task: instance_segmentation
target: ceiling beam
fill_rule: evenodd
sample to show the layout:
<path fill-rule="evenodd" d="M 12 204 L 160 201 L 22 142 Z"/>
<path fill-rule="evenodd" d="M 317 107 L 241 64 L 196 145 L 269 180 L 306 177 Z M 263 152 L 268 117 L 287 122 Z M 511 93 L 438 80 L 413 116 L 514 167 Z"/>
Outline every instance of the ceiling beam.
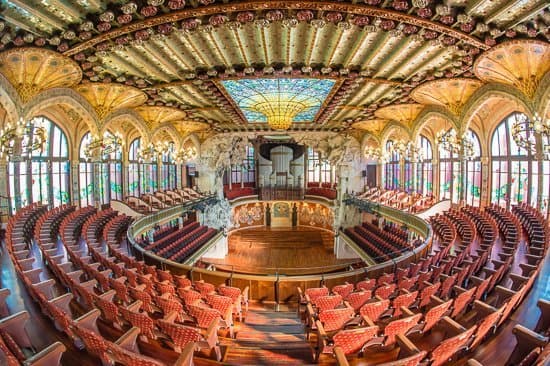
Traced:
<path fill-rule="evenodd" d="M 492 13 L 488 15 L 484 18 L 484 23 L 488 24 L 495 21 L 497 19 L 508 11 L 516 6 L 519 2 L 515 0 L 509 0 L 509 1 L 498 7 Z"/>
<path fill-rule="evenodd" d="M 504 28 L 510 28 L 514 27 L 519 24 L 530 19 L 530 18 L 534 17 L 535 14 L 545 9 L 550 6 L 550 4 L 545 0 L 536 5 L 532 8 L 519 15 L 515 20 L 508 23 L 504 25 Z"/>
<path fill-rule="evenodd" d="M 47 23 L 54 28 L 60 30 L 64 30 L 64 27 L 62 23 L 48 14 L 44 14 L 44 12 L 39 10 L 39 9 L 19 0 L 10 0 L 9 2 L 26 11 Z"/>

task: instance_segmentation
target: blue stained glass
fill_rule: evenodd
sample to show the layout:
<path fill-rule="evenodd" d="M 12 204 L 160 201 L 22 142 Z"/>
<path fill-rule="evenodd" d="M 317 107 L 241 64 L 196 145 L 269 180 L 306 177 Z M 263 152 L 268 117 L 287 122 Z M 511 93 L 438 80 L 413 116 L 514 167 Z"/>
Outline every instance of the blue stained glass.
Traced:
<path fill-rule="evenodd" d="M 278 101 L 290 101 L 299 103 L 303 105 L 303 109 L 293 117 L 293 122 L 313 122 L 322 105 L 334 86 L 336 80 L 326 79 L 304 78 L 300 79 L 282 78 L 278 79 L 275 78 L 271 79 L 252 79 L 230 80 L 223 80 L 222 84 L 235 103 L 241 110 L 243 114 L 249 123 L 267 123 L 267 116 L 256 108 L 259 103 L 275 103 Z"/>

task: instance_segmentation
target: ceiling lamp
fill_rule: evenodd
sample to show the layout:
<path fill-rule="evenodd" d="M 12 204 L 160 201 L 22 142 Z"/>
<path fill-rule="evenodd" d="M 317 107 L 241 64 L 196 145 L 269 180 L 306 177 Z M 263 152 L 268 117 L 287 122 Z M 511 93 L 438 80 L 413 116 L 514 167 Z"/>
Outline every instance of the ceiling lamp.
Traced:
<path fill-rule="evenodd" d="M 288 130 L 292 125 L 294 117 L 307 108 L 306 104 L 299 102 L 290 100 L 279 99 L 254 104 L 254 109 L 258 112 L 263 114 L 266 116 L 268 125 L 275 130 Z"/>
<path fill-rule="evenodd" d="M 384 152 L 381 148 L 367 147 L 366 147 L 364 152 L 364 156 L 368 159 L 377 160 L 381 162 L 384 162 L 389 160 L 389 159 L 388 155 L 384 153 Z"/>
<path fill-rule="evenodd" d="M 474 148 L 474 142 L 466 133 L 461 136 L 459 136 L 454 128 L 452 128 L 446 132 L 442 131 L 437 134 L 436 139 L 437 144 L 445 150 L 454 155 L 462 156 L 462 158 L 466 160 L 470 160 L 474 157 L 475 153 Z"/>
<path fill-rule="evenodd" d="M 189 146 L 191 147 L 185 147 L 179 150 L 175 155 L 174 159 L 177 163 L 181 163 L 189 161 L 191 161 L 197 158 L 198 154 L 197 149 L 193 146 Z"/>
<path fill-rule="evenodd" d="M 410 141 L 406 142 L 403 140 L 395 141 L 391 147 L 389 154 L 390 153 L 396 152 L 406 160 L 414 162 L 423 162 L 424 158 L 420 148 L 417 147 L 414 143 Z"/>
<path fill-rule="evenodd" d="M 536 134 L 541 135 L 542 139 L 550 139 L 550 119 L 543 120 L 541 116 L 536 112 L 532 120 L 523 114 L 516 114 L 516 120 L 513 124 L 511 130 L 512 137 L 517 146 L 526 150 L 532 154 L 536 154 Z M 543 154 L 545 155 L 545 159 L 550 159 L 550 144 L 543 144 Z"/>
<path fill-rule="evenodd" d="M 90 142 L 85 146 L 84 150 L 84 154 L 88 160 L 95 158 L 100 161 L 108 160 L 111 154 L 120 152 L 123 144 L 122 136 L 118 132 L 115 134 L 106 133 L 101 139 L 99 136 L 93 136 Z"/>
<path fill-rule="evenodd" d="M 16 124 L 8 124 L 5 129 L 0 130 L 0 157 L 4 158 L 6 156 L 30 156 L 35 151 L 43 152 L 46 141 L 46 130 L 42 127 L 36 127 L 29 121 L 24 121 L 22 118 Z M 20 146 L 17 146 L 17 141 L 21 141 Z"/>

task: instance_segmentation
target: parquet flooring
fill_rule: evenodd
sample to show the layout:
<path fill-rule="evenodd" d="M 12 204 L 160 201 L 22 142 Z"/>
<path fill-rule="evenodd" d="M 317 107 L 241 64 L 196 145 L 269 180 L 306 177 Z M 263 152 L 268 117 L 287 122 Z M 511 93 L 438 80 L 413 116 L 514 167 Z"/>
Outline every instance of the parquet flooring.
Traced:
<path fill-rule="evenodd" d="M 254 228 L 241 230 L 229 235 L 228 241 L 229 253 L 224 259 L 203 259 L 204 262 L 212 263 L 219 269 L 252 274 L 273 274 L 277 272 L 281 274 L 312 274 L 339 270 L 358 261 L 352 259 L 338 260 L 333 252 L 334 242 L 334 235 L 330 232 L 313 228 L 299 227 L 297 228 Z"/>

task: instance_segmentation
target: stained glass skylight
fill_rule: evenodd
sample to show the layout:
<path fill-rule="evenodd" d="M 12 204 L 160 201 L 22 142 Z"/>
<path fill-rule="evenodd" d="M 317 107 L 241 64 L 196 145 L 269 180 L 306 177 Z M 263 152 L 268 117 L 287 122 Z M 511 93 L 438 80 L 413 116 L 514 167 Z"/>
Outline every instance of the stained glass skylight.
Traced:
<path fill-rule="evenodd" d="M 290 118 L 292 122 L 313 122 L 320 108 L 335 84 L 335 80 L 327 79 L 303 78 L 297 79 L 287 78 L 255 79 L 223 80 L 222 84 L 235 103 L 240 109 L 249 123 L 266 123 L 277 117 L 284 118 Z"/>

